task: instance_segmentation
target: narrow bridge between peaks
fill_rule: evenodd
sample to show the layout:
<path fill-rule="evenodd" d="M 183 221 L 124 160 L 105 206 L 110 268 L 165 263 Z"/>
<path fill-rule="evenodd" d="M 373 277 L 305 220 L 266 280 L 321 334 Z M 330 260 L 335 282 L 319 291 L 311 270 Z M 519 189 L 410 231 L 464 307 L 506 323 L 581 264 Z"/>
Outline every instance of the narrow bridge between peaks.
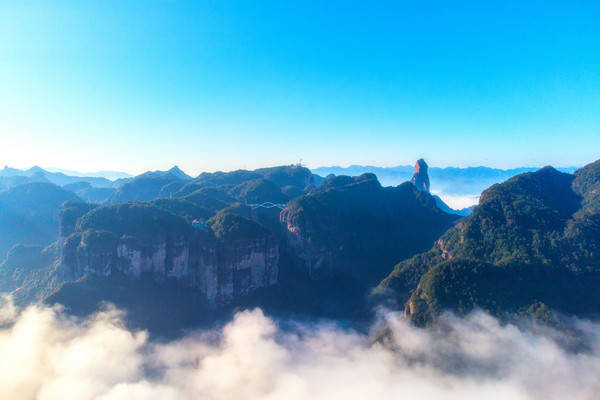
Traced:
<path fill-rule="evenodd" d="M 263 208 L 268 208 L 266 209 L 275 208 L 283 209 L 287 206 L 286 205 L 281 203 L 263 202 L 265 203 L 248 204 L 252 209 Z"/>

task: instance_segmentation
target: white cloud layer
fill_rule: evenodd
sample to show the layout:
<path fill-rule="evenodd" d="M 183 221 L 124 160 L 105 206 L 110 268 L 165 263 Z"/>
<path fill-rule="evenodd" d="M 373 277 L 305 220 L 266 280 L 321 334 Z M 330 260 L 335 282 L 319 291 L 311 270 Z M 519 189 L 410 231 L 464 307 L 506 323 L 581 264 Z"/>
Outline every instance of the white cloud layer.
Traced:
<path fill-rule="evenodd" d="M 472 206 L 478 204 L 479 200 L 480 194 L 475 194 L 455 195 L 446 193 L 442 191 L 438 191 L 432 190 L 432 193 L 437 195 L 449 206 L 454 209 L 458 210 Z"/>
<path fill-rule="evenodd" d="M 373 343 L 372 337 L 330 325 L 298 325 L 293 329 L 282 330 L 259 310 L 241 312 L 221 330 L 191 334 L 179 340 L 160 343 L 151 342 L 145 332 L 131 332 L 124 328 L 119 311 L 109 310 L 83 321 L 64 316 L 58 309 L 32 307 L 19 314 L 12 309 L 2 310 L 3 326 L 0 330 L 0 399 L 78 400 L 91 399 L 109 400 L 266 399 L 270 400 L 321 399 L 512 399 L 594 399 L 600 392 L 600 331 L 598 324 L 576 321 L 578 331 L 584 332 L 589 349 L 578 353 L 565 351 L 556 341 L 569 339 L 559 332 L 548 330 L 543 335 L 508 325 L 502 326 L 492 317 L 478 312 L 462 319 L 449 315 L 444 317 L 448 329 L 433 331 L 413 327 L 396 314 L 388 313 L 385 317 L 388 329 L 384 339 Z"/>

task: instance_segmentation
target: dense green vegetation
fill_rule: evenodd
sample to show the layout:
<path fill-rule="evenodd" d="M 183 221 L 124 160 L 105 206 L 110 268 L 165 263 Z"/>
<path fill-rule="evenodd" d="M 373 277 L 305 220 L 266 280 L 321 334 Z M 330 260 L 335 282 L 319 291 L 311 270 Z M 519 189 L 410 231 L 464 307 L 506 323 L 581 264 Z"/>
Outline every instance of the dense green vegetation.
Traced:
<path fill-rule="evenodd" d="M 600 211 L 600 160 L 599 160 L 575 172 L 575 179 L 573 183 L 573 188 L 583 199 L 581 213 L 592 214 L 598 214 Z"/>
<path fill-rule="evenodd" d="M 306 257 L 321 261 L 320 268 L 313 273 L 329 275 L 341 274 L 352 277 L 363 287 L 375 284 L 383 278 L 397 261 L 429 248 L 437 237 L 448 228 L 457 217 L 443 212 L 436 207 L 434 198 L 427 193 L 419 191 L 410 182 L 396 187 L 382 187 L 373 174 L 365 174 L 355 178 L 342 176 L 329 179 L 309 194 L 293 200 L 288 205 L 287 219 L 300 227 Z"/>
<path fill-rule="evenodd" d="M 267 199 L 268 195 L 274 195 L 281 200 L 283 191 L 286 198 L 295 197 L 287 194 L 289 192 L 298 195 L 305 193 L 311 189 L 314 185 L 313 175 L 309 170 L 303 167 L 291 165 L 293 166 L 283 166 L 259 169 L 254 171 L 240 170 L 228 172 L 203 173 L 193 180 L 184 185 L 174 196 L 182 197 L 188 195 L 200 189 L 207 188 L 218 188 L 226 191 L 233 190 L 233 196 L 242 201 L 246 201 L 245 193 L 249 192 Z M 265 200 L 275 202 L 273 199 Z"/>
<path fill-rule="evenodd" d="M 214 210 L 197 204 L 188 200 L 179 198 L 173 199 L 164 198 L 162 199 L 152 200 L 151 204 L 176 215 L 184 218 L 187 222 L 191 223 L 193 220 L 198 219 L 204 220 L 209 218 L 214 214 Z"/>
<path fill-rule="evenodd" d="M 600 301 L 600 294 L 597 290 L 600 284 L 600 276 L 596 274 L 584 274 L 574 273 L 566 269 L 554 268 L 538 264 L 527 264 L 511 263 L 501 266 L 491 264 L 476 260 L 454 259 L 436 265 L 423 275 L 417 288 L 409 300 L 408 307 L 416 307 L 417 312 L 411 312 L 411 316 L 416 322 L 425 323 L 438 313 L 446 309 L 451 309 L 463 314 L 477 307 L 499 316 L 521 312 L 540 302 L 551 308 L 568 313 L 581 314 L 597 312 Z"/>
<path fill-rule="evenodd" d="M 280 188 L 274 183 L 264 178 L 254 180 L 245 182 L 232 188 L 229 193 L 238 200 L 244 203 L 250 204 L 267 202 L 280 203 L 285 203 L 290 199 L 282 193 Z"/>
<path fill-rule="evenodd" d="M 377 283 L 374 299 L 388 301 L 387 306 L 405 308 L 413 321 L 425 325 L 446 308 L 465 314 L 477 306 L 496 315 L 528 314 L 541 321 L 553 321 L 553 310 L 581 315 L 600 311 L 600 160 L 577 171 L 573 176 L 548 168 L 514 177 L 485 191 L 471 216 L 461 219 L 440 210 L 434 197 L 408 183 L 393 187 L 382 187 L 374 174 L 331 177 L 315 188 L 313 175 L 304 167 L 292 166 L 202 174 L 194 179 L 165 172 L 144 174 L 124 185 L 111 199 L 120 203 L 105 206 L 83 202 L 71 192 L 48 183 L 29 183 L 0 193 L 0 252 L 10 250 L 0 266 L 0 290 L 13 291 L 20 301 L 37 301 L 63 282 L 59 263 L 77 265 L 82 269 L 124 262 L 115 249 L 125 243 L 149 256 L 160 242 L 169 258 L 187 244 L 192 254 L 210 247 L 275 236 L 280 256 L 278 284 L 258 291 L 238 305 L 258 305 L 272 309 L 336 317 L 353 317 L 365 311 L 365 294 Z M 66 302 L 76 312 L 92 311 L 105 300 L 130 309 L 140 321 L 164 327 L 171 307 L 179 307 L 174 316 L 180 325 L 193 324 L 204 304 L 194 293 L 175 282 L 128 281 L 122 276 L 106 278 L 90 277 L 64 285 L 51 296 L 50 302 Z M 249 204 L 265 202 L 287 203 L 287 210 L 252 208 Z M 88 183 L 72 183 L 68 189 L 80 193 L 91 188 Z M 145 312 L 146 306 L 158 307 L 165 312 Z M 193 220 L 202 220 L 207 224 L 193 227 Z M 58 225 L 62 240 L 48 247 L 58 236 Z M 145 202 L 120 202 L 124 199 L 137 199 Z"/>
<path fill-rule="evenodd" d="M 255 222 L 236 214 L 228 212 L 224 212 L 218 214 L 209 220 L 208 223 L 217 238 L 228 241 L 237 240 L 250 240 L 270 234 L 268 230 Z"/>
<path fill-rule="evenodd" d="M 158 198 L 165 197 L 169 197 L 183 186 L 186 182 L 170 174 L 161 175 L 151 174 L 144 174 L 137 177 L 121 186 L 106 202 L 113 204 L 136 201 L 149 201 Z"/>
<path fill-rule="evenodd" d="M 65 238 L 63 248 L 63 261 L 67 263 L 71 261 L 68 259 L 69 255 L 74 254 L 77 247 L 81 245 L 85 247 L 90 254 L 95 254 L 99 255 L 106 254 L 111 254 L 114 250 L 119 242 L 120 236 L 111 231 L 94 229 L 88 229 L 86 230 L 77 232 Z M 132 238 L 131 236 L 123 235 L 122 238 Z"/>
<path fill-rule="evenodd" d="M 474 212 L 441 237 L 432 250 L 398 264 L 393 271 L 377 288 L 376 294 L 391 296 L 399 305 L 408 299 L 408 310 L 415 321 L 423 323 L 446 307 L 463 313 L 478 306 L 497 314 L 528 309 L 532 304 L 541 302 L 550 307 L 565 312 L 578 314 L 600 312 L 600 219 L 598 213 L 598 197 L 594 191 L 598 189 L 600 164 L 596 161 L 571 175 L 559 172 L 550 167 L 517 176 L 484 192 Z"/>
<path fill-rule="evenodd" d="M 111 232 L 118 236 L 133 236 L 142 241 L 152 241 L 167 236 L 173 236 L 184 237 L 190 235 L 192 231 L 192 227 L 185 219 L 149 203 L 125 203 L 109 206 L 97 207 L 80 218 L 77 223 L 77 230 L 81 232 L 91 229 Z"/>
<path fill-rule="evenodd" d="M 76 224 L 78 219 L 96 207 L 95 205 L 83 202 L 66 201 L 62 206 L 59 217 L 59 228 L 60 236 L 64 237 L 68 236 L 74 232 L 76 228 Z"/>
<path fill-rule="evenodd" d="M 288 166 L 280 166 L 255 170 L 255 172 L 261 175 L 266 179 L 274 183 L 281 188 L 296 188 L 302 192 L 306 192 L 315 186 L 315 181 L 312 173 L 307 168 L 297 165 L 292 165 Z"/>
<path fill-rule="evenodd" d="M 46 247 L 31 245 L 16 245 L 8 252 L 6 258 L 0 264 L 0 292 L 7 292 L 11 293 L 16 304 L 21 305 L 26 305 L 40 300 L 51 292 L 56 286 L 60 284 L 62 278 L 57 271 L 57 259 L 59 252 L 59 248 L 56 243 Z"/>
<path fill-rule="evenodd" d="M 205 187 L 197 190 L 181 198 L 192 203 L 193 203 L 210 211 L 211 216 L 231 203 L 235 201 L 223 188 Z"/>

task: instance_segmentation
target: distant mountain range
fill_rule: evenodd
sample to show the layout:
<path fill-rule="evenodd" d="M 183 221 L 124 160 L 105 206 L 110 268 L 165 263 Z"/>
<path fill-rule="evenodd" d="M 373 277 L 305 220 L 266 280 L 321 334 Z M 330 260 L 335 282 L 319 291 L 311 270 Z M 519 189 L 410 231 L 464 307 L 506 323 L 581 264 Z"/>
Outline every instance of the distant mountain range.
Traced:
<path fill-rule="evenodd" d="M 52 168 L 43 169 L 37 166 L 26 170 L 21 170 L 5 167 L 0 173 L 0 190 L 9 188 L 22 183 L 44 181 L 50 182 L 62 186 L 76 184 L 69 189 L 75 191 L 83 200 L 94 202 L 101 202 L 105 201 L 124 184 L 132 180 L 135 177 L 123 172 L 113 171 L 101 171 L 94 173 L 83 173 L 75 171 Z M 448 211 L 465 209 L 460 214 L 467 214 L 469 207 L 477 203 L 480 193 L 488 187 L 522 173 L 533 171 L 537 168 L 525 167 L 504 170 L 486 167 L 468 167 L 464 168 L 448 167 L 444 168 L 429 167 L 429 175 L 431 182 L 431 191 L 442 199 L 451 207 Z M 374 173 L 383 186 L 396 186 L 411 179 L 413 166 L 382 167 L 353 165 L 348 167 L 341 167 L 337 166 L 316 168 L 311 170 L 315 174 L 314 179 L 316 184 L 322 183 L 326 177 L 343 175 L 352 176 L 358 176 L 367 173 Z M 157 176 L 170 174 L 182 180 L 190 180 L 194 178 L 175 166 L 169 170 L 163 171 L 149 171 L 137 176 L 142 177 Z M 561 172 L 573 173 L 577 168 L 575 167 L 558 168 Z M 82 182 L 89 183 L 85 187 Z"/>
<path fill-rule="evenodd" d="M 480 194 L 487 188 L 494 184 L 499 183 L 519 174 L 537 170 L 537 168 L 525 167 L 510 169 L 498 169 L 481 166 L 460 168 L 454 167 L 429 167 L 429 174 L 431 185 L 431 191 L 439 195 L 452 206 L 459 209 L 477 203 Z M 384 186 L 394 186 L 410 180 L 413 173 L 413 166 L 382 167 L 372 166 L 351 165 L 347 167 L 336 166 L 315 168 L 312 172 L 321 176 L 338 175 L 346 175 L 355 176 L 365 173 L 374 173 Z M 563 172 L 573 173 L 578 167 L 566 167 L 557 169 Z"/>
<path fill-rule="evenodd" d="M 16 186 L 8 190 L 0 192 L 0 258 L 2 258 L 11 247 L 17 244 L 38 245 L 46 246 L 58 238 L 58 227 L 59 215 L 62 204 L 66 201 L 81 201 L 81 199 L 72 192 L 48 182 L 34 182 Z"/>
<path fill-rule="evenodd" d="M 74 314 L 92 313 L 105 301 L 111 302 L 128 311 L 133 324 L 153 330 L 166 331 L 192 327 L 201 320 L 213 321 L 228 310 L 259 306 L 270 312 L 359 320 L 369 317 L 377 304 L 404 311 L 416 324 L 429 324 L 446 308 L 461 313 L 480 307 L 500 317 L 518 314 L 551 321 L 554 310 L 573 315 L 600 313 L 600 264 L 600 160 L 570 174 L 549 167 L 519 174 L 486 189 L 477 208 L 458 213 L 429 191 L 436 187 L 435 170 L 420 159 L 400 185 L 384 186 L 374 173 L 322 177 L 299 165 L 209 173 L 191 177 L 175 167 L 167 171 L 151 171 L 135 177 L 113 181 L 103 178 L 76 177 L 39 168 L 22 171 L 5 168 L 0 177 L 11 185 L 0 192 L 0 254 L 0 291 L 10 292 L 20 305 L 38 301 L 63 304 Z M 474 168 L 465 170 L 445 169 L 438 171 L 438 179 L 444 172 L 460 183 L 459 176 L 480 176 L 491 180 L 513 172 Z"/>
<path fill-rule="evenodd" d="M 49 172 L 60 173 L 67 175 L 79 177 L 100 177 L 105 178 L 112 181 L 120 179 L 130 178 L 134 176 L 134 175 L 125 172 L 119 171 L 104 170 L 93 172 L 81 172 L 73 170 L 64 169 L 49 167 L 44 169 Z"/>
<path fill-rule="evenodd" d="M 522 173 L 536 171 L 537 167 L 522 167 L 510 169 L 500 169 L 481 166 L 464 168 L 454 167 L 429 167 L 429 175 L 432 182 L 432 192 L 444 192 L 449 195 L 460 195 L 476 193 L 480 193 L 488 187 Z M 50 182 L 60 185 L 82 180 L 89 182 L 95 187 L 115 187 L 135 176 L 125 172 L 115 171 L 101 171 L 90 173 L 84 173 L 72 170 L 53 168 L 41 168 L 36 166 L 25 170 L 16 169 L 5 166 L 0 172 L 0 178 L 45 176 Z M 413 173 L 413 165 L 404 165 L 392 167 L 383 167 L 364 165 L 352 165 L 347 167 L 336 166 L 315 168 L 310 170 L 323 178 L 333 175 L 359 176 L 365 173 L 374 173 L 383 186 L 394 186 L 410 180 Z M 192 179 L 192 177 L 176 166 L 169 170 L 163 171 L 149 171 L 141 175 L 157 174 L 157 175 L 169 173 L 182 179 Z M 556 169 L 562 172 L 573 173 L 579 167 L 562 167 Z M 106 181 L 117 181 L 111 184 Z"/>
<path fill-rule="evenodd" d="M 46 181 L 60 186 L 80 182 L 87 182 L 94 187 L 101 188 L 112 188 L 120 185 L 123 181 L 129 178 L 123 178 L 113 181 L 101 176 L 83 176 L 83 174 L 73 175 L 69 175 L 62 172 L 51 172 L 42 168 L 35 166 L 26 170 L 21 170 L 12 168 L 5 166 L 0 172 L 0 189 L 15 186 L 19 184 L 31 182 L 39 182 Z"/>
<path fill-rule="evenodd" d="M 501 182 L 514 176 L 522 173 L 536 171 L 539 167 L 522 167 L 510 169 L 499 169 L 482 166 L 461 168 L 457 167 L 433 167 L 429 166 L 429 175 L 432 182 L 432 190 L 442 191 L 449 194 L 461 194 L 480 193 L 492 184 Z M 412 179 L 414 166 L 406 165 L 391 167 L 352 165 L 347 167 L 334 166 L 314 168 L 311 172 L 325 177 L 329 175 L 343 175 L 356 176 L 366 173 L 374 173 L 384 186 L 394 186 Z M 579 167 L 562 167 L 557 169 L 562 172 L 573 173 Z"/>

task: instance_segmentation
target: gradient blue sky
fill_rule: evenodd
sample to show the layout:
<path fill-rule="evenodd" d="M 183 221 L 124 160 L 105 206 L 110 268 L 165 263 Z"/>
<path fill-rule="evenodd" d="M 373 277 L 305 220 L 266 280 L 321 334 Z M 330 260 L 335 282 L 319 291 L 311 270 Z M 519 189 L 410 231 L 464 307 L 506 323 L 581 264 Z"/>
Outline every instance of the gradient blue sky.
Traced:
<path fill-rule="evenodd" d="M 132 172 L 167 168 L 176 163 L 189 173 L 292 163 L 301 160 L 309 166 L 361 164 L 394 165 L 411 163 L 423 156 L 433 165 L 487 165 L 497 167 L 552 165 L 579 165 L 600 158 L 600 2 L 596 1 L 277 1 L 98 1 L 0 1 L 0 163 L 23 168 L 34 164 L 82 170 L 114 169 Z"/>

